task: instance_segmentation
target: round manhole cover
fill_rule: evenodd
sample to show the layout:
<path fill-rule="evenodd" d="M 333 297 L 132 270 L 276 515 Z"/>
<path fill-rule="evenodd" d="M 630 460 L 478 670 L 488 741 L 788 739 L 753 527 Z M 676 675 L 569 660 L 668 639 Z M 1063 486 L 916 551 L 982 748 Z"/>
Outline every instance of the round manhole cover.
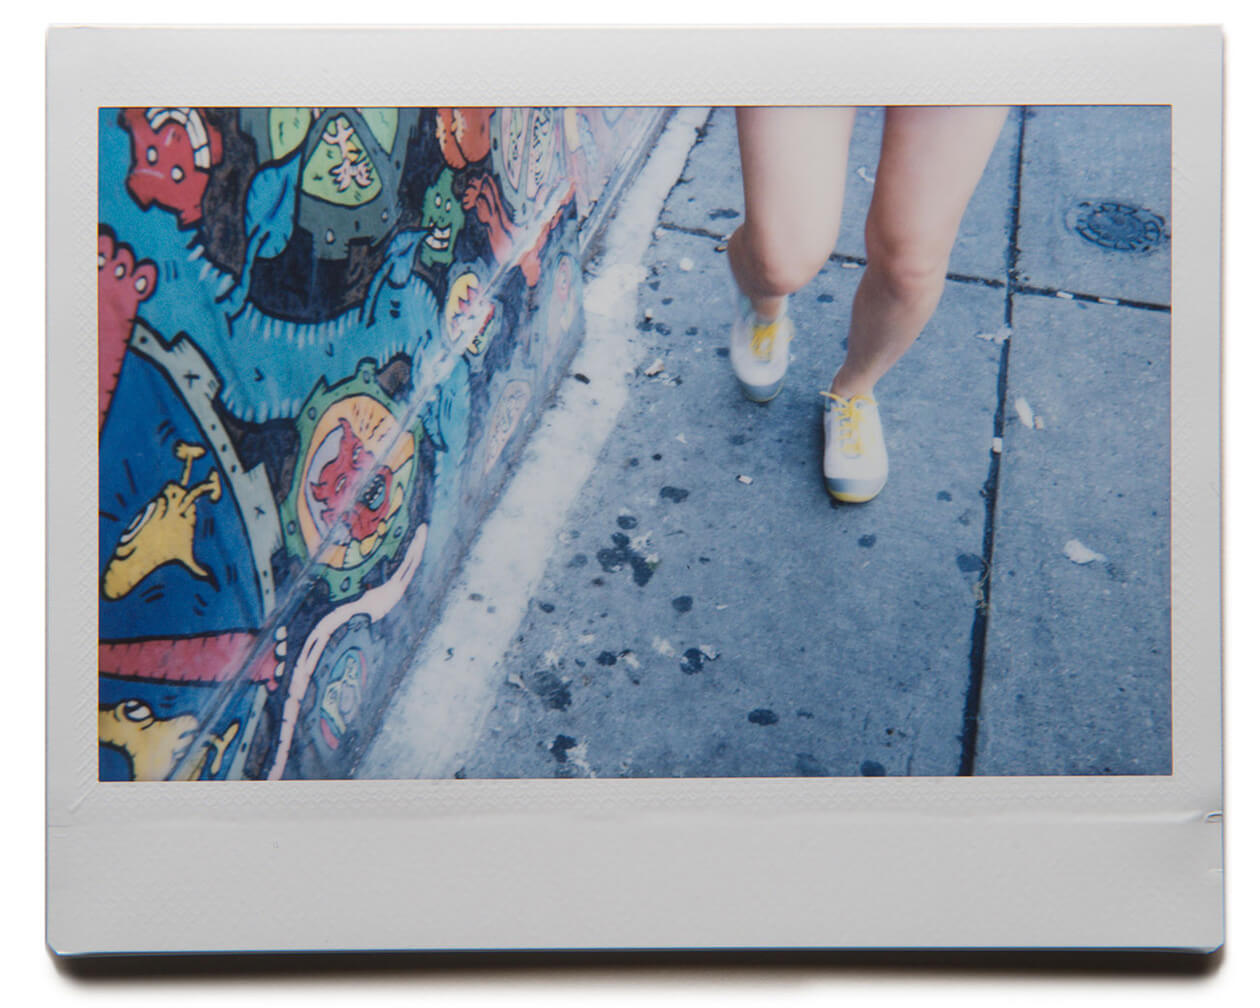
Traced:
<path fill-rule="evenodd" d="M 1068 226 L 1082 238 L 1092 244 L 1114 251 L 1146 253 L 1155 249 L 1168 238 L 1164 218 L 1150 210 L 1116 200 L 1089 200 L 1078 202 L 1068 214 Z"/>

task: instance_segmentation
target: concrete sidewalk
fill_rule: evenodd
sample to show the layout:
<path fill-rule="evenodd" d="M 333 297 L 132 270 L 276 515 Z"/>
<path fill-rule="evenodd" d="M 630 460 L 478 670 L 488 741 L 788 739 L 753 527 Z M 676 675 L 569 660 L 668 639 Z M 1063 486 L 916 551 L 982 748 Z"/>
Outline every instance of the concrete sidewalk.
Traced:
<path fill-rule="evenodd" d="M 743 214 L 733 113 L 710 113 L 656 221 L 633 316 L 621 323 L 634 368 L 587 374 L 577 361 L 564 393 L 624 403 L 588 477 L 558 520 L 537 585 L 498 621 L 512 620 L 511 644 L 483 674 L 494 687 L 453 708 L 434 685 L 455 673 L 430 665 L 415 671 L 358 774 L 362 777 L 738 776 L 1170 773 L 1169 640 L 1169 114 L 1164 107 L 1013 109 L 961 229 L 942 303 L 920 339 L 878 389 L 893 468 L 884 494 L 866 506 L 838 506 L 821 485 L 821 391 L 840 360 L 849 306 L 863 265 L 862 225 L 876 170 L 882 113 L 861 110 L 852 145 L 843 229 L 832 261 L 792 303 L 798 334 L 786 386 L 774 403 L 758 407 L 739 396 L 724 349 L 733 302 L 723 242 Z M 503 589 L 475 547 L 460 605 L 496 610 Z M 450 733 L 440 759 L 422 735 Z"/>

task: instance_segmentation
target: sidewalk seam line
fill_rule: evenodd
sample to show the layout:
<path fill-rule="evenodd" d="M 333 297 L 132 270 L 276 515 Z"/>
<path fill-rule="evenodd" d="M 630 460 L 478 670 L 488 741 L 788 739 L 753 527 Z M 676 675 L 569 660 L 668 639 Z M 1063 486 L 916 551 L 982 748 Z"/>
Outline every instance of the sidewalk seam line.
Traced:
<path fill-rule="evenodd" d="M 985 497 L 985 523 L 983 537 L 983 560 L 979 577 L 980 595 L 974 612 L 970 656 L 970 676 L 965 696 L 960 746 L 959 776 L 974 776 L 987 648 L 988 622 L 991 597 L 996 518 L 1002 456 L 1001 451 L 991 451 L 989 472 L 982 491 Z M 1008 374 L 1011 346 L 1013 339 L 1013 318 L 1014 298 L 1018 292 L 1019 235 L 1026 114 L 1026 107 L 1020 106 L 1018 117 L 1018 131 L 1013 160 L 1014 179 L 1013 196 L 1008 212 L 1004 322 L 1012 336 L 1002 343 L 999 356 L 993 431 L 995 443 L 1000 444 L 1004 433 Z"/>
<path fill-rule="evenodd" d="M 1001 289 L 1011 295 L 1043 297 L 1069 297 L 1082 302 L 1168 313 L 1171 307 L 1163 303 L 1042 286 L 1021 282 L 1004 267 L 1005 276 L 1001 279 L 962 273 L 950 272 L 946 275 L 947 282 L 984 286 L 993 289 Z M 661 229 L 719 243 L 727 240 L 730 236 L 703 228 L 663 221 L 658 225 Z M 866 257 L 833 251 L 828 257 L 828 262 L 863 267 L 867 265 Z"/>

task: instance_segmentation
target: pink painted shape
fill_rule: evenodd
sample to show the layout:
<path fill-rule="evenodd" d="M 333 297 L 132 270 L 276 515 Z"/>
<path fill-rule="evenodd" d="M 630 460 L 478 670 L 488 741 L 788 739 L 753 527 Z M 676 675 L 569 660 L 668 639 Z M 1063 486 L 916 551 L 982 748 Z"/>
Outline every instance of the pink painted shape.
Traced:
<path fill-rule="evenodd" d="M 293 740 L 302 703 L 319 661 L 334 633 L 352 618 L 365 614 L 373 622 L 383 619 L 400 601 L 419 568 L 427 538 L 427 525 L 422 525 L 417 531 L 399 567 L 385 583 L 367 591 L 357 599 L 337 607 L 322 618 L 307 636 L 300 654 L 293 666 L 291 687 L 284 703 L 275 760 L 266 776 L 271 780 L 282 779 Z"/>
<path fill-rule="evenodd" d="M 116 244 L 112 232 L 105 228 L 98 236 L 98 308 L 99 430 L 106 416 L 135 320 L 138 305 L 152 295 L 157 283 L 157 267 L 148 259 L 136 265 L 132 251 L 126 244 Z"/>

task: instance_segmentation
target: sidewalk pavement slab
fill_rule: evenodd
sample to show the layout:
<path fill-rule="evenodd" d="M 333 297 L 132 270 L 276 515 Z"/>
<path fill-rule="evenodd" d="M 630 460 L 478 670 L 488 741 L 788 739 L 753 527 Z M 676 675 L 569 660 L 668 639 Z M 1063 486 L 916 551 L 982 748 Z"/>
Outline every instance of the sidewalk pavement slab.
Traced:
<path fill-rule="evenodd" d="M 1004 296 L 980 285 L 952 284 L 922 340 L 880 388 L 894 470 L 886 494 L 862 507 L 833 505 L 821 481 L 821 396 L 841 355 L 840 338 L 859 273 L 833 263 L 793 302 L 798 331 L 789 379 L 777 400 L 762 407 L 741 398 L 725 356 L 730 305 L 725 258 L 710 239 L 666 227 L 649 254 L 651 277 L 640 289 L 641 337 L 652 337 L 644 363 L 661 358 L 662 373 L 631 378 L 631 399 L 578 501 L 503 666 L 505 676 L 481 739 L 469 748 L 461 777 L 644 776 L 952 775 L 957 772 L 985 514 L 981 488 L 988 473 L 1000 349 L 974 334 L 1001 328 Z"/>
<path fill-rule="evenodd" d="M 1005 422 L 976 768 L 977 774 L 1170 773 L 1169 424 L 1169 318 L 1167 312 L 1020 296 L 1014 305 Z M 1089 553 L 1076 549 L 1078 564 L 1066 555 L 1073 540 Z"/>
<path fill-rule="evenodd" d="M 705 136 L 698 142 L 681 184 L 676 188 L 662 216 L 662 222 L 682 228 L 703 231 L 726 238 L 742 220 L 744 207 L 734 110 L 730 108 L 716 108 L 710 117 Z M 990 160 L 965 213 L 950 260 L 951 273 L 999 282 L 1005 279 L 1008 221 L 1018 137 L 1018 112 L 1009 114 Z M 865 259 L 864 227 L 877 173 L 884 118 L 883 108 L 858 108 L 844 180 L 845 194 L 842 224 L 835 248 L 836 255 Z"/>
<path fill-rule="evenodd" d="M 1021 179 L 1018 269 L 1021 283 L 1035 287 L 1130 300 L 1165 306 L 1170 305 L 1170 244 L 1166 237 L 1149 252 L 1115 250 L 1089 242 L 1073 229 L 1082 203 L 1123 205 L 1145 213 L 1141 216 L 1099 209 L 1096 222 L 1118 238 L 1135 237 L 1144 222 L 1150 227 L 1155 219 L 1171 222 L 1170 163 L 1170 109 L 1166 106 L 1095 106 L 1084 109 L 1076 107 L 1040 107 L 1027 110 Z"/>
<path fill-rule="evenodd" d="M 744 218 L 744 202 L 741 168 L 736 131 L 734 110 L 727 106 L 712 109 L 690 156 L 683 173 L 661 212 L 661 224 L 714 236 L 724 240 Z"/>

